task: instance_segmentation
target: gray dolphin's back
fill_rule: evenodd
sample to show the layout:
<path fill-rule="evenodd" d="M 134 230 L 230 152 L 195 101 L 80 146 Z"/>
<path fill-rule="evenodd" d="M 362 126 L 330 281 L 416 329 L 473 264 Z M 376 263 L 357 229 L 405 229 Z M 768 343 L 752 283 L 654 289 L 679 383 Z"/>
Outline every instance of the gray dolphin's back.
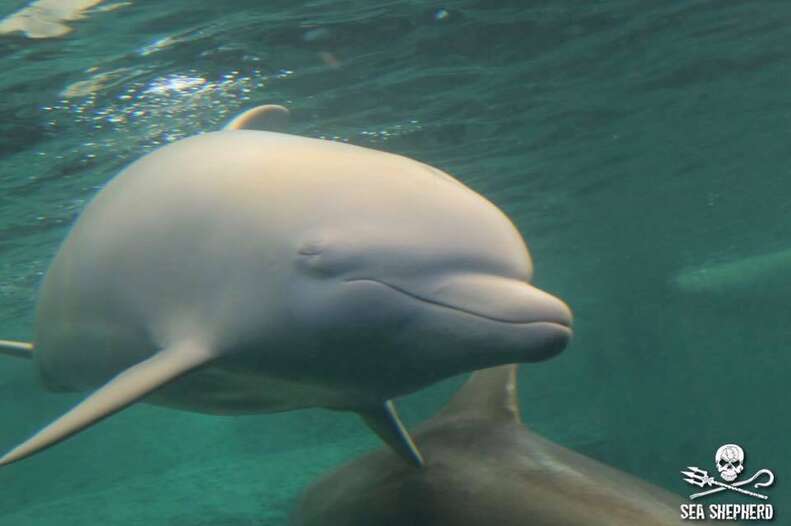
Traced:
<path fill-rule="evenodd" d="M 679 506 L 683 501 L 679 496 L 544 439 L 530 431 L 515 419 L 478 412 L 459 413 L 455 410 L 434 417 L 412 434 L 428 462 L 423 469 L 417 470 L 403 463 L 389 451 L 379 450 L 354 460 L 313 484 L 301 498 L 292 516 L 291 526 L 392 526 L 410 524 L 425 526 L 636 526 L 681 526 Z"/>

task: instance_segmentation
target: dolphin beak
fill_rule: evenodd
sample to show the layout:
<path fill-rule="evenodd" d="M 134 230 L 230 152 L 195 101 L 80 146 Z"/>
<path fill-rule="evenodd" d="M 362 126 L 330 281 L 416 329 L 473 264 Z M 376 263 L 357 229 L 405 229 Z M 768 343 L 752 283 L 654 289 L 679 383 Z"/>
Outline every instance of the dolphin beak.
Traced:
<path fill-rule="evenodd" d="M 470 345 L 466 351 L 474 365 L 458 363 L 462 371 L 494 366 L 506 363 L 541 361 L 555 355 L 566 347 L 571 338 L 572 313 L 564 302 L 523 280 L 479 273 L 460 273 L 421 280 L 406 280 L 403 284 L 395 279 L 354 278 L 346 281 L 371 283 L 386 287 L 399 293 L 448 313 L 460 313 L 472 322 L 477 319 L 483 323 L 467 323 L 463 321 L 459 329 L 453 331 Z M 437 329 L 436 318 L 427 317 L 428 334 Z M 480 347 L 482 353 L 472 352 L 472 347 Z M 491 352 L 495 349 L 500 349 L 508 352 Z"/>
<path fill-rule="evenodd" d="M 559 325 L 570 329 L 572 321 L 572 314 L 569 308 L 564 302 L 524 281 L 485 274 L 464 274 L 449 277 L 438 283 L 424 300 L 477 316 L 504 323 L 527 324 L 542 322 Z"/>
<path fill-rule="evenodd" d="M 540 361 L 555 355 L 567 346 L 571 338 L 572 313 L 564 302 L 522 280 L 481 273 L 462 273 L 415 281 L 410 280 L 408 285 L 389 280 L 359 278 L 347 281 L 375 283 L 442 310 L 467 315 L 471 322 L 478 318 L 483 324 L 466 324 L 469 330 L 462 329 L 458 332 L 471 346 L 476 340 L 485 351 L 476 365 L 463 371 L 509 363 Z M 509 351 L 496 353 L 490 352 L 497 348 Z M 468 348 L 468 356 L 473 357 L 477 355 Z"/>
<path fill-rule="evenodd" d="M 492 275 L 476 274 L 447 276 L 431 290 L 425 301 L 473 316 L 490 323 L 472 325 L 466 333 L 481 342 L 481 353 L 471 352 L 472 347 L 468 347 L 468 355 L 473 362 L 478 361 L 472 368 L 488 367 L 505 363 L 530 362 L 545 360 L 562 351 L 568 344 L 571 338 L 572 312 L 564 302 L 524 281 Z"/>

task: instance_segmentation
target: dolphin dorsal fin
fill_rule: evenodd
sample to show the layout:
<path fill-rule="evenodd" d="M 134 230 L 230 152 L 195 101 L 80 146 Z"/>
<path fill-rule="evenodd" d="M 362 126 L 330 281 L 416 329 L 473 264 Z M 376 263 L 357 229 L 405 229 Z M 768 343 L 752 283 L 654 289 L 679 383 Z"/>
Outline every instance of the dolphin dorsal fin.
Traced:
<path fill-rule="evenodd" d="M 462 416 L 467 417 L 473 417 L 521 422 L 517 386 L 517 374 L 518 366 L 513 364 L 475 371 L 467 381 L 440 412 L 438 416 L 442 418 Z"/>
<path fill-rule="evenodd" d="M 289 109 L 279 105 L 261 105 L 246 111 L 242 113 L 230 121 L 223 129 L 226 130 L 247 130 L 270 131 L 282 131 L 287 128 L 290 116 Z"/>
<path fill-rule="evenodd" d="M 213 359 L 214 355 L 205 348 L 190 342 L 167 348 L 122 372 L 64 415 L 0 458 L 0 466 L 15 462 L 56 444 L 121 410 L 168 383 Z"/>

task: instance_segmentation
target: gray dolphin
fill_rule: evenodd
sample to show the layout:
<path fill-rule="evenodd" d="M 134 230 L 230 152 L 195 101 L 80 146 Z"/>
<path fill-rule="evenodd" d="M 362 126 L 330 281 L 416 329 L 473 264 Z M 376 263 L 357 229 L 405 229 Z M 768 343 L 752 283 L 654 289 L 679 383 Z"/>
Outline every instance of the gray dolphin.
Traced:
<path fill-rule="evenodd" d="M 60 441 L 139 400 L 186 410 L 220 414 L 276 412 L 311 407 L 356 411 L 391 446 L 415 465 L 423 463 L 419 452 L 401 424 L 390 400 L 456 374 L 502 363 L 542 360 L 559 352 L 570 339 L 571 312 L 563 302 L 529 284 L 534 269 L 524 241 L 508 218 L 494 205 L 442 171 L 405 157 L 345 144 L 265 131 L 269 123 L 281 128 L 288 113 L 283 107 L 265 106 L 243 113 L 224 129 L 175 142 L 137 160 L 108 183 L 88 205 L 61 246 L 44 279 L 37 302 L 34 343 L 0 341 L 0 353 L 33 358 L 46 388 L 62 391 L 95 390 L 87 399 L 0 459 L 0 465 L 17 461 Z"/>
<path fill-rule="evenodd" d="M 680 526 L 688 523 L 680 519 L 680 505 L 683 499 L 648 483 L 544 439 L 529 430 L 521 423 L 516 382 L 517 365 L 505 365 L 475 373 L 440 413 L 419 427 L 414 435 L 426 457 L 426 466 L 416 471 L 386 450 L 375 451 L 352 461 L 314 483 L 300 499 L 291 517 L 290 526 L 491 526 Z"/>

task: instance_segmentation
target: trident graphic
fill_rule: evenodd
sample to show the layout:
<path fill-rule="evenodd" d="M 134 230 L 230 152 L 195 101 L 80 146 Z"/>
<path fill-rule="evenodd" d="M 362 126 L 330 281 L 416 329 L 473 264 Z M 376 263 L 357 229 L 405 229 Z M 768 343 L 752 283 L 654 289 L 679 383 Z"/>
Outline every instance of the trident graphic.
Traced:
<path fill-rule="evenodd" d="M 731 485 L 719 482 L 709 475 L 706 471 L 694 466 L 687 466 L 688 471 L 681 471 L 687 478 L 683 479 L 688 483 L 702 487 L 718 486 L 713 489 L 690 495 L 690 499 L 694 499 L 723 491 L 727 489 L 761 499 L 769 499 L 766 495 L 761 494 L 742 489 L 741 486 L 747 485 L 763 475 L 767 475 L 767 480 L 763 482 L 758 482 L 754 484 L 755 488 L 772 486 L 774 479 L 773 472 L 767 469 L 762 469 L 755 473 L 751 478 L 737 482 Z"/>

